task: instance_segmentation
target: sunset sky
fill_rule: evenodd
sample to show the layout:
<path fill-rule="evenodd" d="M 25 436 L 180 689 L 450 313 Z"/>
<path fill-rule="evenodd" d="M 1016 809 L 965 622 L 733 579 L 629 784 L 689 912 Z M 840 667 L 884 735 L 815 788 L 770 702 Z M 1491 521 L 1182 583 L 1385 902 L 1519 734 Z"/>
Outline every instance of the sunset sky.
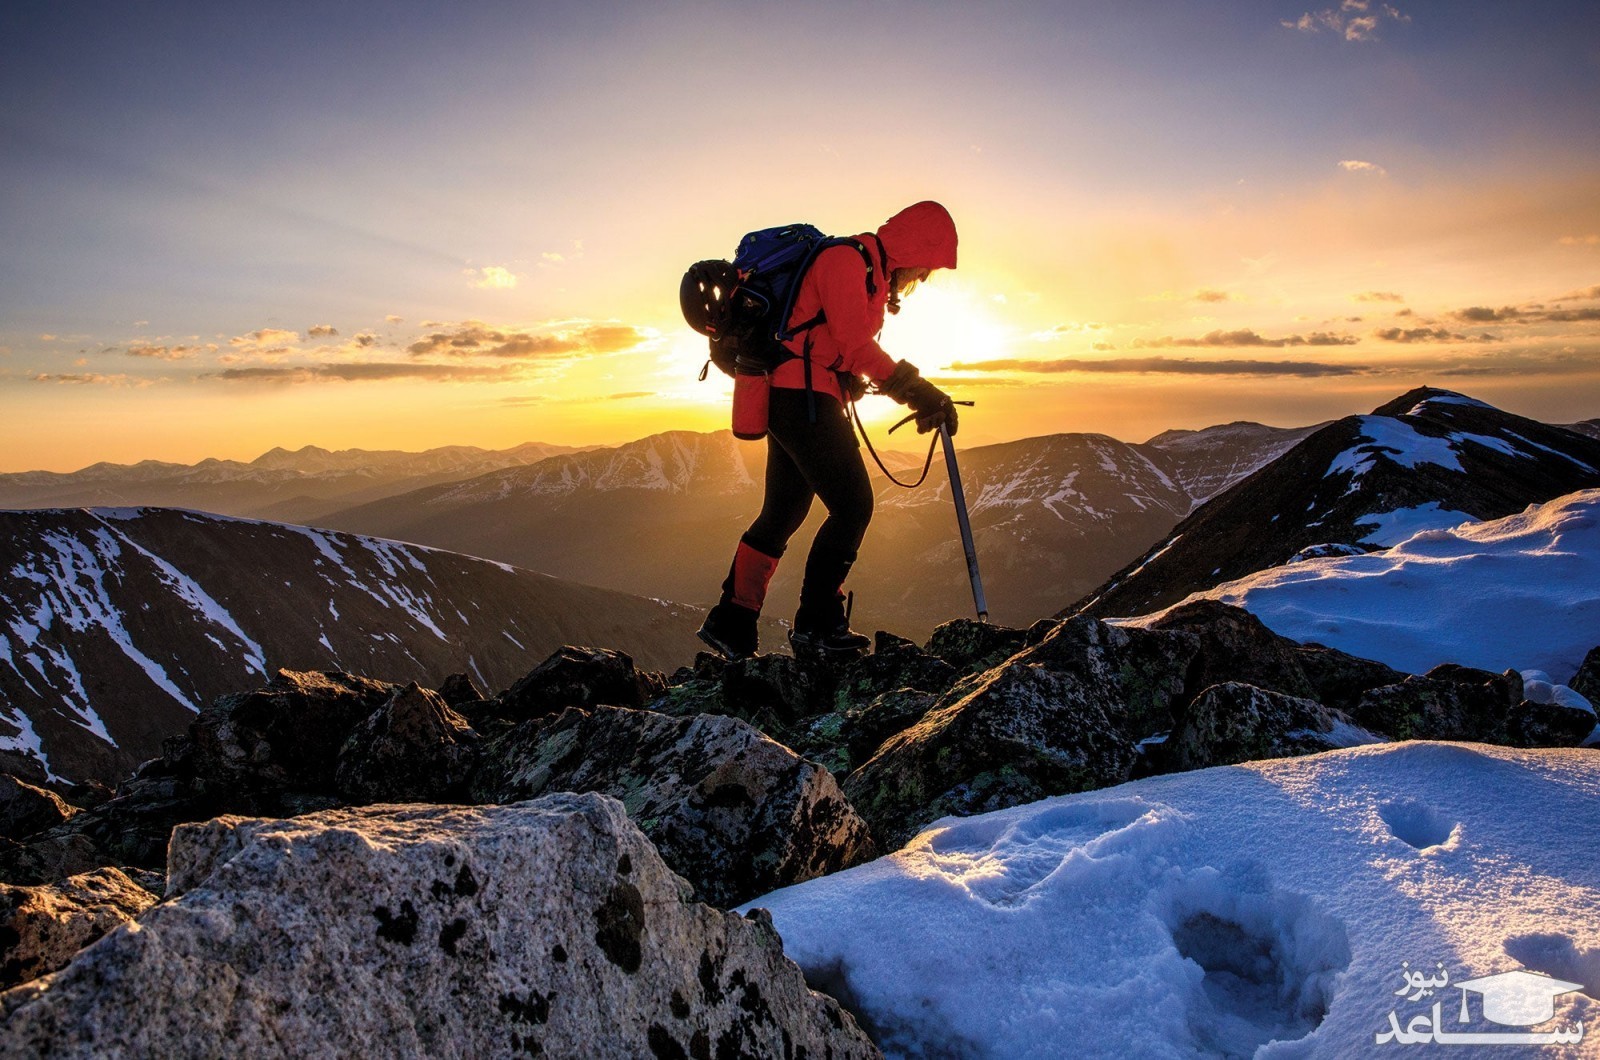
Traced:
<path fill-rule="evenodd" d="M 1289 426 L 1368 409 L 1421 382 L 1463 390 L 1522 414 L 1559 422 L 1600 416 L 1600 14 L 1592 0 L 1477 3 L 1405 0 L 1047 3 L 826 0 L 822 2 L 104 3 L 10 0 L 0 9 L 0 471 L 74 469 L 96 461 L 249 459 L 274 446 L 394 448 L 619 442 L 664 430 L 726 425 L 727 383 L 696 380 L 705 349 L 677 312 L 678 277 L 696 259 L 729 255 L 745 230 L 800 220 L 843 235 L 868 230 L 920 198 L 945 202 L 961 230 L 961 267 L 916 291 L 882 336 L 885 347 L 979 404 L 962 422 L 968 444 L 1063 431 L 1101 431 L 1126 440 L 1241 418 Z M 872 398 L 870 422 L 892 419 L 888 399 Z"/>

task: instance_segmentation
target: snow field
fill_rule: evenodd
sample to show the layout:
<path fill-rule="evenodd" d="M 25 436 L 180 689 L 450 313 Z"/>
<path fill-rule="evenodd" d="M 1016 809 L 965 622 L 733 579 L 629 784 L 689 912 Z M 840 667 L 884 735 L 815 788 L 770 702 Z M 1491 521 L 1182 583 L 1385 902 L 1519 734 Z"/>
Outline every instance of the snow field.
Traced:
<path fill-rule="evenodd" d="M 1600 889 L 1600 863 L 1583 837 L 1600 834 L 1600 756 L 1585 750 L 1529 751 L 1474 745 L 1412 743 L 1381 745 L 1155 778 L 974 817 L 937 821 L 900 851 L 858 868 L 769 894 L 749 904 L 770 909 L 788 951 L 816 986 L 842 997 L 891 1056 L 1082 1057 L 1256 1056 L 1264 1058 L 1384 1055 L 1373 1040 L 1397 1005 L 1401 961 L 1431 969 L 1442 962 L 1456 980 L 1524 967 L 1588 984 L 1556 1002 L 1559 1019 L 1593 1025 L 1600 1009 Z"/>

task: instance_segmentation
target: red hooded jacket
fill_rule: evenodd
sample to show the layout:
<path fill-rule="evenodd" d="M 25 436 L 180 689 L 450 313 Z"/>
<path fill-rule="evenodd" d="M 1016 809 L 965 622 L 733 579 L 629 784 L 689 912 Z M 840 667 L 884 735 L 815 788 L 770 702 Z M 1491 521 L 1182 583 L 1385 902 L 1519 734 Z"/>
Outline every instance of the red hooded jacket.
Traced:
<path fill-rule="evenodd" d="M 804 323 L 822 310 L 826 321 L 790 340 L 786 345 L 798 357 L 779 366 L 772 374 L 773 386 L 799 389 L 805 386 L 804 354 L 809 343 L 813 390 L 844 400 L 834 371 L 853 373 L 875 382 L 889 377 L 896 362 L 875 340 L 883 325 L 893 272 L 896 268 L 956 268 L 958 235 L 949 212 L 937 202 L 922 201 L 899 212 L 876 230 L 889 261 L 880 263 L 877 240 L 869 233 L 854 237 L 867 248 L 875 264 L 876 293 L 869 298 L 866 287 L 866 265 L 857 249 L 846 245 L 831 247 L 819 254 L 802 281 L 788 326 Z"/>

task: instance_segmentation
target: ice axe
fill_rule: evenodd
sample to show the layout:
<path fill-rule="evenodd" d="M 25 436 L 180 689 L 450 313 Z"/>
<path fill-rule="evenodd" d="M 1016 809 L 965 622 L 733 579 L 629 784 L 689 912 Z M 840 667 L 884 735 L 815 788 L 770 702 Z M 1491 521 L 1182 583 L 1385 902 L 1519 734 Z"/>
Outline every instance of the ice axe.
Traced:
<path fill-rule="evenodd" d="M 938 429 L 939 438 L 942 443 L 948 475 L 978 620 L 984 623 L 989 621 L 988 610 L 967 506 L 952 438 L 946 426 L 942 423 Z M 889 434 L 917 417 L 918 413 L 912 413 L 890 428 Z M 974 405 L 972 401 L 958 401 L 952 403 L 967 406 Z"/>

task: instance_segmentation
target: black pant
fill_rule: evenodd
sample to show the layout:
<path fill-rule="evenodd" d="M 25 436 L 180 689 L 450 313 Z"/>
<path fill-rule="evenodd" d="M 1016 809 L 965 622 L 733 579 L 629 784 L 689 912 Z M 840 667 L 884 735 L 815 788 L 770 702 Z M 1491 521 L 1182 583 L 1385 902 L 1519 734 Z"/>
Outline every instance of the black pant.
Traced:
<path fill-rule="evenodd" d="M 829 513 L 814 539 L 806 565 L 800 598 L 801 612 L 822 615 L 837 609 L 838 593 L 855 559 L 873 512 L 873 490 L 845 407 L 830 395 L 815 393 L 816 423 L 809 422 L 807 393 L 799 389 L 774 387 L 771 392 L 765 488 L 762 510 L 742 538 L 747 544 L 770 556 L 779 557 L 808 514 L 814 496 L 820 499 Z"/>

